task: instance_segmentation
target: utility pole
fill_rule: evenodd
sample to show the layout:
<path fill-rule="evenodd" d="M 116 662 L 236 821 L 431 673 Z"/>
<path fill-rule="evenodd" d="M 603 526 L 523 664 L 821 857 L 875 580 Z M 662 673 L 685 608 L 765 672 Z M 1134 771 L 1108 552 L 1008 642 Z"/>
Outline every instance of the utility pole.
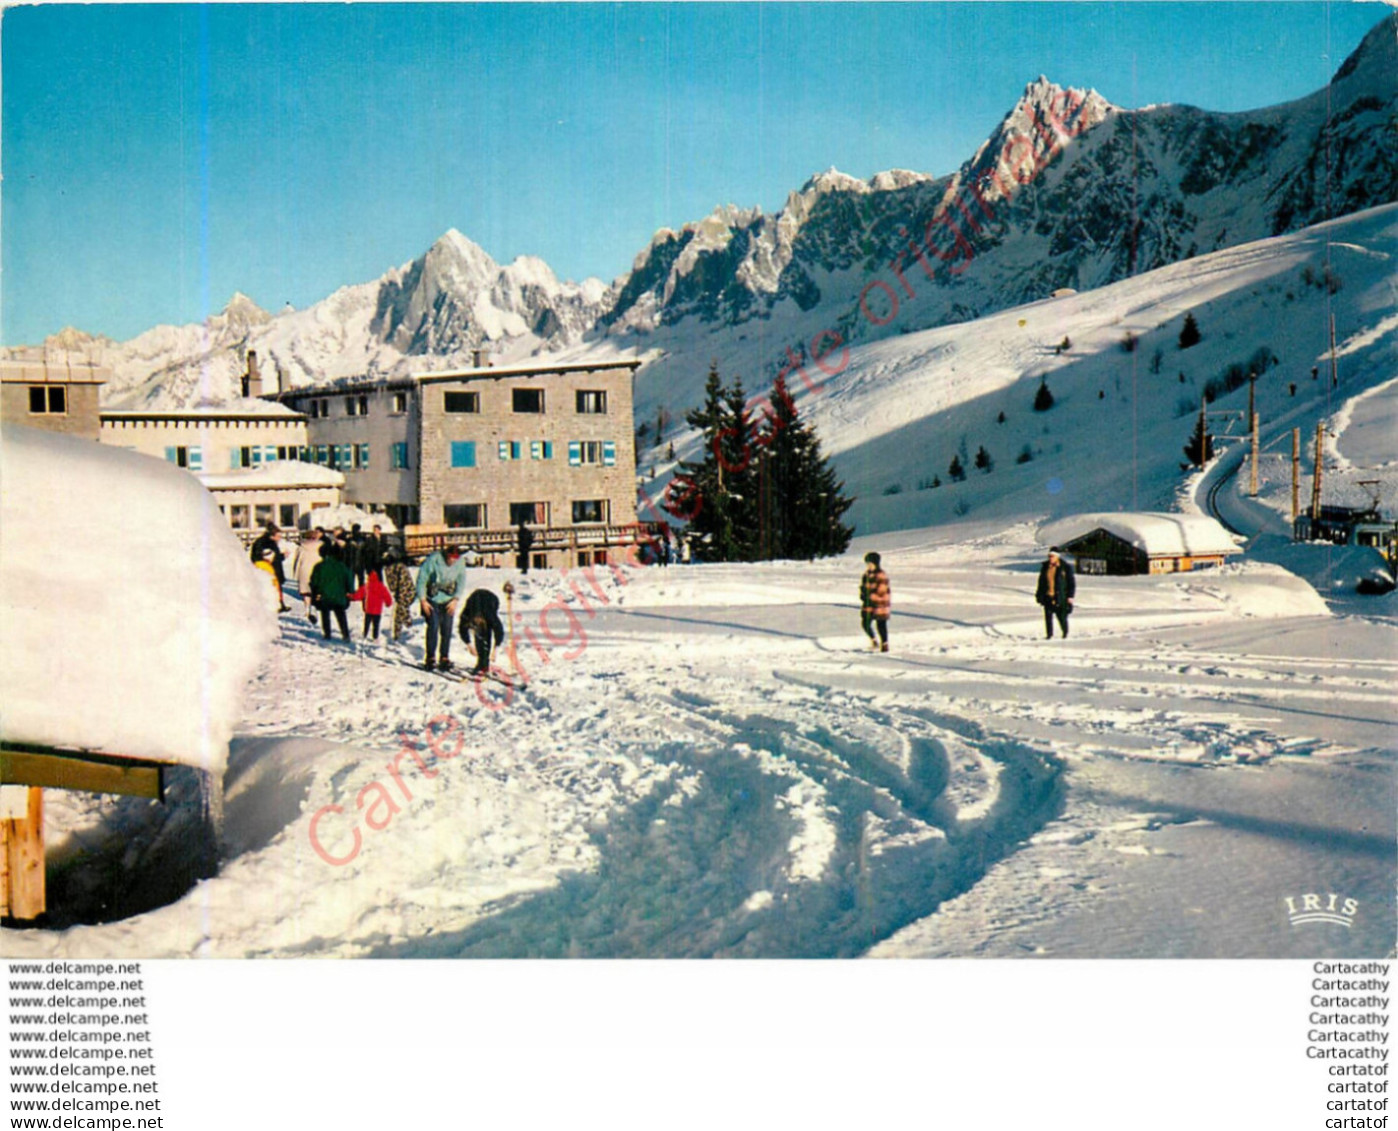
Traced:
<path fill-rule="evenodd" d="M 1335 317 L 1332 311 L 1330 318 L 1330 355 L 1331 365 L 1332 389 L 1337 388 L 1338 381 L 1336 346 Z"/>
<path fill-rule="evenodd" d="M 1292 429 L 1292 465 L 1291 488 L 1291 516 L 1293 528 L 1293 533 L 1299 514 L 1300 455 L 1300 429 L 1297 427 Z"/>
<path fill-rule="evenodd" d="M 1318 522 L 1320 513 L 1323 465 L 1323 446 L 1325 430 L 1324 422 L 1317 424 L 1311 509 L 1311 518 L 1313 523 Z"/>
<path fill-rule="evenodd" d="M 1249 424 L 1251 436 L 1251 445 L 1250 496 L 1256 498 L 1258 491 L 1259 428 L 1258 423 L 1258 415 L 1255 408 L 1255 387 L 1257 376 L 1256 371 L 1249 373 Z"/>

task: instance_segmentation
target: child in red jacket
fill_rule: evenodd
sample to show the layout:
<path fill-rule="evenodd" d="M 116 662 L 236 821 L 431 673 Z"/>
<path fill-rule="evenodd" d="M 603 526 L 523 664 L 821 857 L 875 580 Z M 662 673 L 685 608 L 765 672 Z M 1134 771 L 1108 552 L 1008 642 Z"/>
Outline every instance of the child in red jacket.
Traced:
<path fill-rule="evenodd" d="M 378 640 L 381 615 L 385 609 L 393 605 L 393 599 L 390 591 L 382 581 L 377 571 L 371 571 L 366 578 L 365 584 L 348 595 L 351 601 L 363 601 L 364 617 L 363 637 Z"/>

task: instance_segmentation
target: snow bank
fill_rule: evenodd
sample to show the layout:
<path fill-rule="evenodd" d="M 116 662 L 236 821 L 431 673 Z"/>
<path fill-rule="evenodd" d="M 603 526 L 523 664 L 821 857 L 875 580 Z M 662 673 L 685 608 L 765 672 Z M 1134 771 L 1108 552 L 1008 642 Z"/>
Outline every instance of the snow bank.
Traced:
<path fill-rule="evenodd" d="M 1049 523 L 1039 529 L 1038 536 L 1041 545 L 1062 544 L 1101 528 L 1149 554 L 1188 554 L 1237 553 L 1240 549 L 1227 531 L 1213 518 L 1203 515 L 1150 512 L 1107 512 L 1075 515 Z"/>
<path fill-rule="evenodd" d="M 244 690 L 276 629 L 262 574 L 255 570 L 208 494 L 189 473 L 149 457 L 63 436 L 10 425 L 0 428 L 0 528 L 0 601 L 6 638 L 0 669 L 5 708 L 0 733 L 6 740 L 77 748 L 182 763 L 221 773 Z"/>

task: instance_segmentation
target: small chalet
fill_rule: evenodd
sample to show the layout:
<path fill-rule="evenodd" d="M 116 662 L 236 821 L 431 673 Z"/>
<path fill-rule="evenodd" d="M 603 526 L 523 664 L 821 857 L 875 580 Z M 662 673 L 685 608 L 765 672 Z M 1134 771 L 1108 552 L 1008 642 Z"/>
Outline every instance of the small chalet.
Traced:
<path fill-rule="evenodd" d="M 1041 543 L 1057 545 L 1073 559 L 1078 573 L 1093 575 L 1131 575 L 1182 572 L 1224 564 L 1227 558 L 1241 550 L 1222 525 L 1208 516 L 1145 512 L 1123 512 L 1076 515 L 1047 524 L 1038 532 Z"/>

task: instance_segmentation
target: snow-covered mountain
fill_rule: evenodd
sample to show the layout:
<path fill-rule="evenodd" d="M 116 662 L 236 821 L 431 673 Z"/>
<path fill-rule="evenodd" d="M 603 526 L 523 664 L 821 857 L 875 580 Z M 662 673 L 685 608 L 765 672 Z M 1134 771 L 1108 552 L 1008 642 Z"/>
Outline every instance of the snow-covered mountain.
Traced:
<path fill-rule="evenodd" d="M 1285 232 L 1398 199 L 1398 16 L 1389 15 L 1370 32 L 1324 90 L 1286 105 L 1230 115 L 1171 105 L 1122 110 L 1095 93 L 1036 79 L 974 155 L 949 177 L 895 169 L 862 181 L 832 169 L 813 177 L 774 214 L 728 206 L 678 230 L 660 230 L 615 284 L 560 282 L 543 261 L 526 257 L 502 267 L 469 239 L 451 230 L 419 258 L 367 283 L 345 287 L 307 309 L 271 316 L 241 295 L 205 324 L 156 328 L 122 345 L 69 331 L 48 343 L 105 360 L 116 373 L 104 397 L 120 407 L 178 405 L 233 396 L 248 348 L 258 350 L 265 376 L 284 385 L 398 374 L 469 363 L 478 348 L 503 361 L 554 350 L 572 357 L 641 354 L 638 413 L 665 407 L 674 417 L 697 399 L 711 357 L 758 388 L 792 357 L 806 360 L 823 332 L 851 345 L 972 319 L 1068 288 L 1088 290 L 1188 258 Z"/>
<path fill-rule="evenodd" d="M 157 327 L 122 345 L 68 331 L 47 343 L 100 358 L 113 366 L 114 378 L 103 394 L 107 404 L 124 408 L 157 407 L 224 401 L 236 395 L 247 351 L 255 350 L 268 388 L 287 387 L 331 380 L 395 375 L 470 363 L 476 350 L 505 357 L 577 343 L 605 308 L 610 291 L 601 281 L 560 282 L 543 260 L 524 256 L 503 267 L 458 231 L 450 230 L 419 258 L 369 283 L 345 287 L 307 309 L 271 315 L 239 293 L 221 313 L 198 325 Z"/>
<path fill-rule="evenodd" d="M 847 343 L 866 342 L 986 315 L 1069 288 L 1085 291 L 1205 253 L 1288 232 L 1398 199 L 1398 16 L 1388 16 L 1368 34 L 1326 88 L 1295 102 L 1231 115 L 1171 104 L 1124 111 L 1090 90 L 1065 89 L 1039 77 L 976 153 L 953 176 L 935 179 L 904 173 L 882 174 L 867 183 L 832 171 L 813 179 L 773 217 L 722 210 L 697 225 L 659 234 L 624 283 L 602 325 L 618 347 L 664 354 L 663 376 L 641 398 L 675 411 L 697 400 L 711 356 L 746 376 L 749 387 L 767 383 L 793 354 L 807 358 L 817 335 L 832 329 Z"/>

